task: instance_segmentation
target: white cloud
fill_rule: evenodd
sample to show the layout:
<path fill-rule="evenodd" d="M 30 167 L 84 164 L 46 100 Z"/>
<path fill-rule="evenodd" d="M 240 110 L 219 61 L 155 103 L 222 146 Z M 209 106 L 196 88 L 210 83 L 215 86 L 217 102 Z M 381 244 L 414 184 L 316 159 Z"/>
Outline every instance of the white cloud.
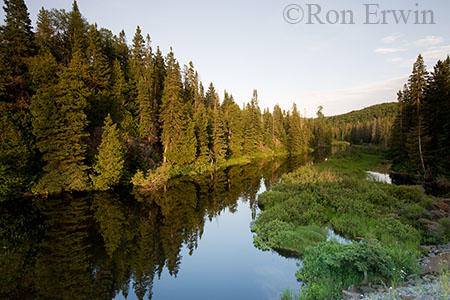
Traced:
<path fill-rule="evenodd" d="M 378 48 L 374 50 L 376 51 L 374 52 L 382 54 L 388 54 L 402 52 L 407 51 L 407 49 L 401 48 Z"/>
<path fill-rule="evenodd" d="M 320 92 L 305 93 L 289 97 L 289 100 L 281 101 L 280 105 L 285 108 L 290 108 L 292 104 L 293 99 L 301 112 L 305 110 L 308 117 L 314 117 L 319 105 L 324 106 L 324 112 L 327 116 L 345 113 L 355 110 L 361 109 L 373 105 L 388 102 L 393 102 L 397 100 L 397 93 L 407 81 L 408 75 L 403 76 L 350 88 L 332 90 Z"/>
<path fill-rule="evenodd" d="M 445 59 L 449 54 L 450 56 L 450 45 L 444 45 L 446 46 L 432 47 L 428 48 L 427 50 L 423 52 L 424 59 L 428 60 L 432 60 Z"/>
<path fill-rule="evenodd" d="M 380 41 L 385 44 L 389 44 L 394 42 L 399 39 L 399 38 L 403 36 L 403 34 L 399 33 L 395 33 L 393 34 L 385 37 Z"/>
<path fill-rule="evenodd" d="M 423 39 L 417 40 L 414 42 L 416 45 L 425 47 L 430 46 L 434 46 L 440 44 L 444 42 L 444 38 L 439 36 L 428 36 Z"/>

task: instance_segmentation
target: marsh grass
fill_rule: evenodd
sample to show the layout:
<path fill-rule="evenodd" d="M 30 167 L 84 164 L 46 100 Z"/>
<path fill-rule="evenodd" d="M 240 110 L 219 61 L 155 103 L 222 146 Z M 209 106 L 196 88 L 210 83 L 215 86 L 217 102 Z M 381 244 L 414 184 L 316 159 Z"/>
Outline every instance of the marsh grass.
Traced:
<path fill-rule="evenodd" d="M 354 147 L 350 150 L 335 154 L 328 161 L 309 167 L 301 167 L 294 172 L 283 177 L 281 183 L 258 197 L 259 205 L 263 210 L 252 225 L 252 229 L 256 234 L 254 240 L 256 246 L 264 250 L 282 248 L 290 249 L 303 256 L 303 270 L 296 276 L 306 284 L 302 299 L 325 299 L 340 295 L 340 291 L 350 285 L 373 281 L 385 284 L 393 284 L 402 282 L 407 274 L 418 272 L 419 267 L 417 258 L 419 254 L 418 247 L 420 243 L 428 238 L 427 229 L 417 222 L 417 218 L 429 216 L 426 208 L 432 201 L 419 186 L 399 186 L 365 180 L 367 170 L 374 170 L 384 160 L 384 153 L 378 148 Z M 323 241 L 318 228 L 329 227 L 345 238 L 362 240 L 365 242 L 349 245 L 338 245 Z M 363 266 L 369 262 L 374 262 L 365 271 Z M 358 248 L 368 244 L 376 246 L 366 248 Z M 333 245 L 333 252 L 328 249 L 326 245 Z M 322 262 L 316 259 L 322 257 Z"/>

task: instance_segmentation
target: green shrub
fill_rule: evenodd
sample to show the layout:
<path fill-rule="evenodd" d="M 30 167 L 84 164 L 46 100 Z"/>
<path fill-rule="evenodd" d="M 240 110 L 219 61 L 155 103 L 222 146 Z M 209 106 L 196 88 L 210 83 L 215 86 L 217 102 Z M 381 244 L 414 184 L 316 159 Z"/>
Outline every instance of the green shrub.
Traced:
<path fill-rule="evenodd" d="M 401 266 L 397 265 L 388 250 L 381 245 L 377 240 L 371 240 L 367 242 L 344 245 L 332 242 L 321 243 L 307 248 L 303 257 L 303 268 L 296 273 L 297 279 L 307 284 L 302 292 L 301 299 L 322 299 L 339 298 L 342 290 L 346 289 L 351 285 L 357 285 L 364 281 L 371 281 L 389 283 L 399 276 L 402 272 Z"/>
<path fill-rule="evenodd" d="M 446 243 L 450 242 L 450 218 L 446 218 L 448 219 L 441 219 L 440 222 L 441 228 L 440 232 L 441 238 L 444 243 Z"/>

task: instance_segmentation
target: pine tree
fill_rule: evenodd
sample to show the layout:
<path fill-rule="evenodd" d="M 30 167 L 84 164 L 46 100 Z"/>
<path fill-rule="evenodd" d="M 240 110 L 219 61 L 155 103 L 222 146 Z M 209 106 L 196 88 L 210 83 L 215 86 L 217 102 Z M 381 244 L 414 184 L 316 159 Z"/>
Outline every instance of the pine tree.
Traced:
<path fill-rule="evenodd" d="M 88 45 L 87 38 L 88 24 L 81 14 L 76 0 L 74 0 L 72 7 L 72 11 L 68 14 L 68 23 L 67 28 L 66 37 L 68 44 L 69 54 L 70 56 L 66 59 L 69 59 L 74 56 L 76 52 L 81 51 L 80 53 L 84 53 L 86 50 Z"/>
<path fill-rule="evenodd" d="M 137 99 L 139 122 L 139 134 L 140 138 L 145 140 L 150 145 L 155 145 L 158 141 L 158 132 L 157 111 L 158 109 L 156 100 L 154 98 L 153 88 L 154 70 L 153 56 L 150 44 L 150 39 L 148 36 L 147 41 L 147 45 L 145 48 L 145 56 L 138 80 L 137 85 Z"/>
<path fill-rule="evenodd" d="M 113 124 L 112 119 L 108 113 L 104 123 L 101 143 L 98 148 L 98 153 L 95 157 L 94 170 L 97 175 L 91 175 L 94 188 L 98 190 L 106 190 L 118 184 L 122 174 L 124 166 L 124 151 L 120 137 L 120 133 L 115 124 Z"/>
<path fill-rule="evenodd" d="M 182 93 L 182 86 L 179 65 L 176 61 L 172 51 L 168 54 L 167 61 L 167 73 L 164 85 L 164 93 L 163 91 L 160 119 L 162 130 L 161 140 L 163 145 L 164 153 L 164 162 L 168 162 L 180 165 L 185 165 L 190 163 L 196 159 L 197 143 L 195 136 L 194 124 L 187 112 L 187 109 L 183 102 Z"/>
<path fill-rule="evenodd" d="M 450 136 L 449 132 L 450 128 L 450 58 L 448 57 L 443 61 L 438 61 L 429 79 L 427 88 L 425 90 L 422 113 L 426 129 L 426 135 L 430 137 L 430 142 L 428 148 L 428 154 L 425 158 L 435 173 L 448 175 L 450 172 Z"/>
<path fill-rule="evenodd" d="M 30 96 L 31 92 L 29 86 L 30 82 L 28 75 L 27 59 L 35 54 L 36 48 L 30 20 L 28 10 L 23 0 L 5 0 L 5 5 L 3 8 L 5 12 L 5 25 L 0 27 L 0 76 L 0 100 L 14 103 L 16 107 L 21 109 L 29 104 Z"/>
<path fill-rule="evenodd" d="M 284 122 L 284 116 L 282 111 L 279 105 L 275 105 L 274 109 L 273 110 L 273 121 L 274 125 L 273 126 L 274 130 L 275 142 L 277 148 L 285 148 L 287 144 L 287 136 L 285 127 Z"/>
<path fill-rule="evenodd" d="M 119 36 L 115 36 L 114 39 L 114 43 L 113 47 L 115 56 L 117 60 L 118 60 L 123 71 L 126 79 L 128 78 L 129 66 L 130 52 L 127 44 L 126 37 L 124 30 L 122 30 L 119 34 Z"/>
<path fill-rule="evenodd" d="M 113 64 L 111 72 L 111 95 L 112 99 L 111 108 L 111 112 L 110 110 L 112 120 L 116 123 L 120 123 L 123 119 L 125 114 L 125 108 L 128 102 L 127 98 L 128 87 L 120 62 L 116 59 Z"/>
<path fill-rule="evenodd" d="M 261 151 L 262 142 L 262 131 L 261 112 L 258 106 L 258 97 L 257 92 L 258 91 L 254 90 L 252 99 L 249 105 L 248 103 L 244 112 L 245 127 L 244 144 L 244 153 L 250 155 L 254 154 Z"/>
<path fill-rule="evenodd" d="M 201 101 L 198 106 L 194 112 L 193 119 L 195 126 L 195 132 L 198 146 L 197 147 L 197 155 L 196 162 L 199 164 L 204 164 L 208 163 L 209 159 L 209 148 L 208 119 L 208 115 L 204 105 Z"/>
<path fill-rule="evenodd" d="M 211 129 L 211 148 L 212 160 L 217 163 L 223 161 L 225 157 L 227 150 L 223 120 L 222 114 L 220 108 L 218 95 L 216 94 L 213 100 L 213 109 L 211 113 L 212 114 Z"/>
<path fill-rule="evenodd" d="M 422 112 L 422 102 L 424 97 L 424 93 L 427 83 L 428 72 L 426 70 L 422 56 L 420 54 L 413 67 L 413 71 L 409 79 L 408 85 L 409 91 L 409 95 L 411 99 L 412 119 L 410 130 L 407 137 L 407 144 L 411 167 L 416 170 L 421 170 L 424 174 L 426 171 L 426 167 L 424 157 L 424 152 L 428 138 L 424 135 L 425 131 Z"/>
<path fill-rule="evenodd" d="M 307 148 L 306 138 L 305 137 L 302 126 L 302 121 L 300 115 L 297 110 L 296 104 L 294 102 L 293 106 L 292 113 L 289 119 L 289 152 L 292 154 L 299 154 L 304 152 Z"/>
<path fill-rule="evenodd" d="M 43 155 L 44 167 L 43 174 L 34 190 L 38 192 L 58 193 L 62 191 L 74 191 L 85 190 L 88 186 L 86 171 L 88 167 L 84 165 L 85 153 L 85 147 L 82 140 L 87 134 L 83 131 L 88 123 L 84 110 L 87 105 L 86 99 L 88 92 L 85 83 L 88 72 L 88 68 L 80 53 L 76 52 L 68 67 L 59 73 L 59 82 L 55 85 L 51 82 L 41 88 L 33 98 L 31 108 L 33 116 L 33 132 L 37 140 L 37 147 Z M 49 63 L 56 65 L 55 61 L 49 58 Z"/>
<path fill-rule="evenodd" d="M 232 96 L 226 97 L 222 106 L 224 107 L 224 117 L 226 124 L 226 133 L 228 145 L 229 156 L 234 158 L 239 157 L 243 155 L 244 136 L 244 122 L 242 118 L 242 113 L 238 105 L 234 101 Z"/>

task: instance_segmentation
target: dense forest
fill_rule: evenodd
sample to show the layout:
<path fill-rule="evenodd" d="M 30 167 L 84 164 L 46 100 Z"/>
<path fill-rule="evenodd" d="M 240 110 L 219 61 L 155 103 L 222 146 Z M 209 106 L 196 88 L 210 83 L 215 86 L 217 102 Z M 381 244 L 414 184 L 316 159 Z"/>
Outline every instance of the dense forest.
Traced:
<path fill-rule="evenodd" d="M 204 87 L 192 62 L 181 67 L 172 50 L 165 57 L 159 47 L 153 48 L 149 34 L 145 38 L 138 25 L 131 44 L 127 43 L 124 30 L 116 36 L 109 30 L 90 23 L 83 17 L 75 0 L 71 11 L 42 8 L 37 16 L 36 29 L 32 28 L 28 10 L 23 0 L 4 0 L 5 21 L 0 30 L 0 131 L 2 135 L 0 142 L 0 194 L 2 198 L 31 192 L 39 194 L 59 193 L 65 191 L 106 190 L 119 184 L 128 184 L 132 178 L 135 184 L 151 181 L 155 177 L 154 169 L 167 173 L 170 168 L 188 166 L 200 170 L 216 165 L 228 159 L 254 155 L 258 153 L 300 153 L 331 145 L 331 136 L 320 107 L 317 120 L 301 117 L 294 103 L 292 111 L 284 111 L 277 105 L 271 111 L 259 109 L 256 89 L 248 103 L 240 107 L 226 91 L 221 100 L 212 82 Z"/>
<path fill-rule="evenodd" d="M 450 175 L 450 58 L 437 62 L 432 72 L 428 72 L 424 63 L 423 58 L 419 55 L 408 81 L 404 86 L 403 90 L 398 92 L 398 115 L 396 116 L 392 132 L 392 145 L 391 149 L 393 157 L 394 169 L 398 171 L 403 171 L 418 174 L 427 179 Z"/>
<path fill-rule="evenodd" d="M 328 117 L 326 119 L 328 125 L 332 130 L 334 140 L 347 141 L 353 144 L 368 144 L 381 145 L 387 148 L 389 144 L 390 130 L 397 113 L 397 103 L 385 103 L 383 104 L 374 105 L 364 109 L 341 115 Z"/>

